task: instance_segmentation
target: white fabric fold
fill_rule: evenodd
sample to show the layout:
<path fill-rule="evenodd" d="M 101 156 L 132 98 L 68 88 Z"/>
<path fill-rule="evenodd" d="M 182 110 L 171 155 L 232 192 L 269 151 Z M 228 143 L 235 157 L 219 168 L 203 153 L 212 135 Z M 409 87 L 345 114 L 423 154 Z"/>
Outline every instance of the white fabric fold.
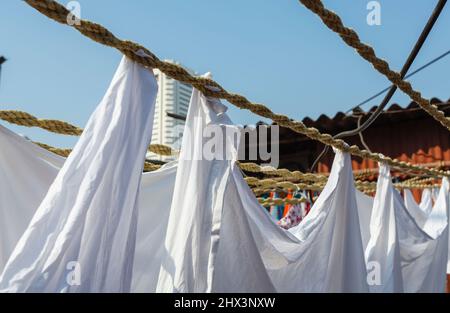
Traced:
<path fill-rule="evenodd" d="M 431 210 L 429 210 L 428 214 L 416 203 L 410 190 L 404 190 L 405 205 L 408 211 L 413 217 L 419 226 L 433 238 L 435 239 L 441 237 L 443 237 L 438 240 L 445 241 L 446 232 L 449 233 L 449 243 L 447 248 L 448 252 L 447 269 L 447 273 L 450 274 L 450 232 L 446 227 L 450 222 L 450 204 L 449 185 L 448 178 L 444 178 L 442 181 L 442 185 L 436 193 L 436 188 L 433 189 L 434 204 Z"/>
<path fill-rule="evenodd" d="M 20 238 L 56 176 L 64 163 L 65 159 L 42 148 L 1 126 L 0 127 L 0 178 L 0 210 L 3 222 L 0 228 L 0 254 L 6 263 L 15 245 Z M 140 186 L 138 223 L 131 292 L 155 292 L 160 266 L 164 252 L 162 242 L 164 242 L 177 168 L 177 162 L 172 162 L 153 172 L 143 173 Z"/>
<path fill-rule="evenodd" d="M 289 230 L 299 241 L 295 248 L 291 247 L 287 250 L 288 238 L 278 238 L 261 228 L 261 236 L 265 236 L 266 246 L 265 250 L 275 250 L 271 257 L 265 257 L 265 262 L 270 271 L 270 275 L 278 291 L 285 292 L 367 292 L 368 288 L 366 278 L 367 274 L 365 264 L 355 193 L 350 155 L 336 150 L 336 155 L 333 163 L 331 172 L 325 187 L 313 206 L 310 212 L 299 225 Z M 280 258 L 274 258 L 276 254 L 284 256 L 289 263 L 283 267 Z M 265 255 L 270 255 L 267 251 Z"/>
<path fill-rule="evenodd" d="M 155 292 L 158 280 L 160 268 L 166 254 L 164 245 L 169 217 L 177 169 L 177 162 L 172 162 L 153 172 L 143 173 L 142 178 L 139 197 L 139 209 L 137 231 L 136 246 L 133 269 L 131 291 L 134 292 Z"/>
<path fill-rule="evenodd" d="M 404 203 L 406 208 L 415 220 L 417 224 L 421 227 L 425 224 L 428 217 L 429 211 L 428 213 L 419 206 L 416 202 L 412 193 L 409 189 L 405 189 L 404 192 Z"/>
<path fill-rule="evenodd" d="M 449 187 L 448 180 L 444 177 L 439 196 L 434 206 L 423 225 L 416 223 L 412 215 L 399 199 L 399 208 L 404 207 L 398 212 L 403 213 L 400 221 L 401 225 L 410 225 L 409 229 L 402 227 L 403 231 L 399 233 L 399 239 L 401 243 L 402 263 L 402 270 L 404 282 L 404 288 L 405 292 L 438 292 L 443 293 L 446 289 L 446 271 L 448 256 L 448 214 L 449 210 L 448 193 Z M 415 231 L 416 225 L 420 232 Z"/>
<path fill-rule="evenodd" d="M 157 84 L 152 72 L 129 60 L 124 57 L 121 62 L 104 97 L 90 118 L 81 137 L 51 186 L 9 259 L 0 278 L 0 290 L 12 292 L 126 292 L 130 290 L 137 223 L 137 198 L 145 154 L 151 138 L 155 102 L 157 91 Z"/>
<path fill-rule="evenodd" d="M 448 181 L 444 180 L 439 196 L 434 207 L 421 223 L 403 206 L 401 197 L 391 184 L 388 168 L 382 166 L 375 200 L 355 190 L 350 155 L 337 151 L 328 182 L 306 218 L 298 225 L 288 231 L 280 228 L 260 205 L 235 164 L 239 142 L 239 127 L 233 125 L 226 114 L 226 107 L 217 100 L 207 98 L 195 89 L 191 100 L 179 163 L 172 163 L 155 172 L 141 174 L 143 159 L 149 138 L 141 134 L 151 134 L 151 124 L 145 117 L 151 116 L 156 86 L 152 76 L 145 69 L 135 68 L 138 75 L 117 74 L 104 101 L 116 104 L 117 120 L 98 108 L 89 123 L 95 131 L 85 133 L 46 196 L 47 190 L 65 161 L 0 126 L 0 211 L 7 227 L 0 228 L 0 262 L 7 259 L 21 234 L 25 233 L 11 256 L 2 278 L 1 287 L 9 291 L 46 291 L 223 292 L 368 292 L 367 275 L 364 248 L 368 246 L 367 255 L 374 261 L 381 261 L 385 284 L 377 290 L 389 291 L 426 292 L 443 290 L 448 250 Z M 80 260 L 82 284 L 77 286 L 68 285 L 66 262 Z M 216 146 L 218 153 L 213 159 L 205 159 L 204 150 L 210 143 L 208 135 L 220 131 L 224 139 Z M 132 97 L 119 97 L 132 82 L 135 89 Z M 49 198 L 62 183 L 76 190 L 58 189 L 61 197 Z M 79 190 L 87 185 L 90 173 L 96 173 L 90 189 Z M 26 225 L 41 202 L 41 206 L 25 232 Z M 118 196 L 129 201 L 118 205 Z M 61 203 L 58 210 L 50 208 L 56 203 Z M 87 194 L 96 194 L 88 202 Z M 403 284 L 399 287 L 399 270 Z M 128 144 L 123 148 L 118 142 Z M 104 201 L 94 200 L 101 196 Z"/>
<path fill-rule="evenodd" d="M 369 228 L 371 218 L 374 199 L 373 197 L 369 196 L 358 190 L 356 190 L 356 199 L 358 210 L 359 219 L 361 228 L 361 235 L 362 239 L 363 247 L 367 247 L 370 237 L 370 226 Z"/>
<path fill-rule="evenodd" d="M 395 195 L 396 191 L 392 185 L 389 166 L 379 163 L 379 174 L 374 202 L 369 226 L 370 230 L 370 238 L 365 251 L 366 260 L 368 269 L 379 269 L 379 274 L 374 272 L 374 275 L 379 275 L 379 277 L 373 279 L 373 282 L 369 282 L 370 292 L 403 292 L 403 282 L 401 268 L 400 247 L 400 243 L 398 239 L 398 234 L 396 218 Z"/>
<path fill-rule="evenodd" d="M 167 253 L 161 269 L 157 290 L 161 292 L 269 292 L 278 291 L 299 292 L 303 291 L 322 292 L 367 292 L 366 273 L 350 158 L 348 154 L 337 152 L 329 180 L 324 190 L 304 221 L 289 232 L 282 229 L 272 220 L 269 213 L 262 208 L 235 165 L 237 144 L 234 135 L 239 129 L 231 124 L 223 111 L 216 111 L 217 101 L 213 102 L 194 90 L 187 119 L 185 132 L 191 139 L 184 138 L 180 158 L 165 245 Z M 228 151 L 227 158 L 208 160 L 201 155 L 208 141 L 200 134 L 214 125 L 224 134 L 224 151 Z"/>
<path fill-rule="evenodd" d="M 361 227 L 370 227 L 370 240 L 366 248 L 366 259 L 369 272 L 378 266 L 380 274 L 379 280 L 375 279 L 370 288 L 372 292 L 445 292 L 446 268 L 448 249 L 448 180 L 444 178 L 439 197 L 433 210 L 427 215 L 418 205 L 406 207 L 400 195 L 391 182 L 390 170 L 388 166 L 380 164 L 380 170 L 370 224 Z M 410 192 L 406 190 L 405 195 L 406 204 L 414 200 Z"/>
<path fill-rule="evenodd" d="M 42 201 L 61 167 L 64 163 L 65 159 L 38 146 L 0 125 L 0 244 L 0 274 L 3 269 L 16 244 L 24 232 L 37 208 Z"/>
<path fill-rule="evenodd" d="M 433 207 L 432 192 L 432 190 L 428 188 L 426 190 L 425 188 L 422 192 L 421 202 L 420 202 L 419 206 L 427 215 L 430 214 L 431 211 Z"/>

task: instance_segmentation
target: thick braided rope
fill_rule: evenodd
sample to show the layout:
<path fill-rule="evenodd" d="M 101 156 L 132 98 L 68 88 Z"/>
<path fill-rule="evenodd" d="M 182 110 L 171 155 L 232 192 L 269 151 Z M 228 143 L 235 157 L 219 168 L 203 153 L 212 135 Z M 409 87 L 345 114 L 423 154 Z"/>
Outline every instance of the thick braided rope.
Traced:
<path fill-rule="evenodd" d="M 249 186 L 254 187 L 258 187 L 254 189 L 254 193 L 260 194 L 265 191 L 278 190 L 284 191 L 293 190 L 321 190 L 325 186 L 325 182 L 315 183 L 316 184 L 302 183 L 297 183 L 289 181 L 280 181 L 273 179 L 260 179 L 253 177 L 246 177 L 245 180 Z M 397 183 L 393 186 L 398 189 L 403 189 L 407 188 L 414 189 L 422 189 L 439 187 L 439 184 L 426 184 L 432 180 L 429 178 L 412 183 Z M 357 189 L 367 191 L 372 190 L 376 190 L 377 183 L 375 182 L 362 181 L 356 180 L 355 182 L 355 186 Z"/>
<path fill-rule="evenodd" d="M 355 173 L 354 174 L 354 178 L 357 179 L 363 179 L 374 175 L 378 170 L 379 169 L 374 169 L 377 171 L 373 171 L 372 169 L 363 169 L 365 170 L 361 170 Z"/>
<path fill-rule="evenodd" d="M 25 112 L 13 110 L 0 110 L 0 119 L 8 122 L 14 124 L 27 127 L 38 127 L 54 133 L 66 135 L 78 136 L 82 134 L 83 129 L 65 122 L 58 120 L 39 119 L 31 114 Z M 175 154 L 178 152 L 168 146 L 160 144 L 151 144 L 148 150 L 156 154 L 164 156 L 170 156 Z M 68 151 L 67 155 L 62 156 L 67 156 L 71 151 L 67 149 L 61 149 L 50 147 L 58 154 L 62 151 Z M 44 143 L 39 145 L 45 145 Z"/>
<path fill-rule="evenodd" d="M 39 146 L 51 152 L 61 156 L 64 157 L 68 157 L 70 154 L 72 150 L 70 149 L 62 149 L 53 147 L 43 143 L 37 142 L 32 142 Z"/>
<path fill-rule="evenodd" d="M 267 175 L 276 176 L 287 178 L 291 178 L 300 180 L 305 181 L 310 181 L 314 182 L 325 181 L 327 180 L 327 176 L 319 174 L 303 173 L 299 171 L 290 171 L 286 169 L 276 169 L 272 167 L 263 167 L 255 163 L 248 162 L 250 163 L 239 163 L 240 168 L 245 171 L 253 173 L 262 173 Z"/>
<path fill-rule="evenodd" d="M 29 127 L 37 127 L 56 133 L 67 135 L 77 136 L 82 133 L 82 129 L 65 122 L 57 120 L 39 119 L 32 115 L 28 113 L 20 111 L 10 110 L 2 110 L 0 113 L 0 119 L 17 125 Z"/>
<path fill-rule="evenodd" d="M 263 167 L 255 163 L 239 163 L 238 164 L 242 170 L 255 173 L 263 173 L 269 175 L 278 176 L 287 179 L 294 179 L 303 181 L 322 182 L 327 180 L 327 176 L 319 174 L 304 173 L 297 171 L 292 172 L 286 169 L 276 169 L 272 167 Z M 54 153 L 64 157 L 68 157 L 72 150 L 70 149 L 64 149 L 53 147 L 49 145 L 43 143 L 37 142 L 33 142 L 36 144 Z M 155 144 L 151 144 L 149 150 L 152 152 L 162 155 L 173 155 L 173 151 L 170 147 L 163 145 Z"/>
<path fill-rule="evenodd" d="M 315 174 L 309 173 L 303 173 L 299 171 L 290 171 L 287 169 L 276 169 L 272 167 L 268 166 L 261 166 L 255 163 L 250 162 L 246 163 L 242 163 L 238 162 L 238 164 L 242 170 L 252 173 L 261 173 L 268 176 L 281 177 L 288 179 L 298 180 L 303 182 L 307 181 L 314 182 L 323 182 L 328 179 L 328 175 L 319 173 Z M 355 180 L 362 180 L 368 176 L 373 176 L 378 174 L 379 168 L 372 168 L 368 169 L 354 171 L 354 176 Z M 426 178 L 421 178 L 420 176 L 416 176 L 402 182 L 402 184 L 406 184 L 406 182 L 410 182 L 419 181 L 423 182 L 436 180 L 432 177 Z"/>
<path fill-rule="evenodd" d="M 289 199 L 287 198 L 281 199 L 261 198 L 257 198 L 260 205 L 265 206 L 275 206 L 287 204 L 294 205 L 302 203 L 308 201 L 304 198 L 293 198 Z"/>
<path fill-rule="evenodd" d="M 98 24 L 81 19 L 79 25 L 75 24 L 71 25 L 84 35 L 99 43 L 115 48 L 134 61 L 144 66 L 151 68 L 157 68 L 170 77 L 177 80 L 191 85 L 207 96 L 210 96 L 224 99 L 241 109 L 245 109 L 265 118 L 271 119 L 279 125 L 305 135 L 310 138 L 321 142 L 326 145 L 331 146 L 342 151 L 350 153 L 359 157 L 385 163 L 392 167 L 407 170 L 422 172 L 432 175 L 439 176 L 449 176 L 449 173 L 439 170 L 427 168 L 400 161 L 378 154 L 370 152 L 366 150 L 362 150 L 357 146 L 348 146 L 342 139 L 335 139 L 329 134 L 321 134 L 316 128 L 309 128 L 300 121 L 295 121 L 284 115 L 274 113 L 268 108 L 261 104 L 252 103 L 247 99 L 240 95 L 230 93 L 213 80 L 202 77 L 195 77 L 191 75 L 183 68 L 175 64 L 159 60 L 156 56 L 143 46 L 130 41 L 121 40 L 114 36 L 109 30 Z M 62 5 L 52 0 L 25 0 L 25 2 L 46 16 L 62 24 L 67 24 L 67 18 L 70 12 Z"/>
<path fill-rule="evenodd" d="M 145 161 L 144 166 L 144 172 L 149 172 L 157 170 L 162 167 L 160 166 L 162 165 L 152 163 L 148 161 Z"/>
<path fill-rule="evenodd" d="M 62 149 L 53 147 L 43 143 L 37 142 L 32 142 L 39 146 L 51 152 L 61 156 L 64 157 L 68 157 L 72 150 L 70 149 Z M 144 172 L 147 172 L 154 171 L 160 168 L 162 166 L 159 164 L 155 164 L 151 162 L 146 160 L 144 164 Z"/>
<path fill-rule="evenodd" d="M 149 151 L 159 155 L 166 156 L 170 156 L 176 154 L 177 152 L 170 147 L 165 145 L 159 144 L 151 144 L 148 149 Z"/>
<path fill-rule="evenodd" d="M 285 190 L 300 190 L 305 189 L 316 190 L 320 190 L 324 187 L 324 183 L 312 184 L 299 183 L 295 183 L 288 181 L 277 181 L 273 179 L 262 179 L 262 180 L 252 177 L 246 177 L 245 180 L 249 186 L 257 187 L 262 188 L 280 189 Z"/>
<path fill-rule="evenodd" d="M 337 33 L 342 38 L 345 43 L 356 50 L 359 55 L 373 65 L 376 70 L 381 73 L 419 105 L 436 120 L 438 121 L 450 131 L 450 118 L 445 117 L 444 112 L 440 111 L 436 105 L 432 105 L 430 101 L 422 97 L 421 93 L 413 89 L 411 83 L 404 80 L 398 72 L 391 70 L 389 64 L 384 60 L 377 57 L 375 50 L 370 46 L 361 42 L 358 35 L 354 30 L 349 28 L 344 25 L 340 17 L 335 13 L 325 8 L 321 0 L 298 0 L 310 10 L 320 17 L 324 24 L 331 30 Z"/>

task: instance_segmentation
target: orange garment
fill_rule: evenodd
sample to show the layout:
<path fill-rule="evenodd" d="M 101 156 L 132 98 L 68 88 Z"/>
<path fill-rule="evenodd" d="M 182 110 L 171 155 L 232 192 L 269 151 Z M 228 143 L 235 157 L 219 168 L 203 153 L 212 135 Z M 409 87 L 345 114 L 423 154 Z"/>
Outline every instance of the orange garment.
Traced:
<path fill-rule="evenodd" d="M 289 212 L 291 205 L 287 204 L 286 204 L 284 208 L 283 217 L 285 217 Z M 289 190 L 286 198 L 288 199 L 292 199 L 293 195 L 292 191 L 290 190 Z"/>

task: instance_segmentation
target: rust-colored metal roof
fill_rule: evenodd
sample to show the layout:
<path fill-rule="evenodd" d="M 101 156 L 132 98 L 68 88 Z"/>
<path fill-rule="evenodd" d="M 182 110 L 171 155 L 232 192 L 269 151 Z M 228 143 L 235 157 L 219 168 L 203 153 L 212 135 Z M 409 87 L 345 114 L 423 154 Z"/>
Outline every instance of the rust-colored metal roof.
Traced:
<path fill-rule="evenodd" d="M 372 152 L 378 152 L 399 160 L 433 167 L 450 168 L 450 132 L 415 103 L 411 103 L 405 107 L 395 104 L 390 105 L 363 134 L 364 140 Z M 324 145 L 318 141 L 312 140 L 287 128 L 280 127 L 279 139 L 280 159 L 280 167 L 294 170 L 309 171 L 313 162 L 323 149 Z M 339 112 L 332 117 L 323 114 L 315 120 L 308 117 L 302 120 L 309 127 L 316 127 L 320 132 L 334 135 L 342 131 L 356 129 L 358 117 L 363 115 L 362 122 L 377 108 L 373 107 L 368 111 L 357 111 L 350 114 Z M 354 171 L 378 168 L 378 164 L 371 160 L 352 157 L 352 166 Z M 322 158 L 315 170 L 322 173 L 329 173 L 335 155 L 330 148 L 327 154 Z M 450 117 L 450 101 L 442 101 L 436 97 L 430 101 L 439 107 L 446 115 Z M 348 143 L 363 148 L 360 137 L 357 135 L 343 139 Z M 420 199 L 420 191 L 415 191 L 416 200 Z"/>
<path fill-rule="evenodd" d="M 323 114 L 314 120 L 309 117 L 304 118 L 302 122 L 307 126 L 316 128 L 323 132 L 334 134 L 338 131 L 347 130 L 351 130 L 357 126 L 357 115 L 365 115 L 369 116 L 369 114 L 376 110 L 376 105 L 367 111 L 357 111 L 353 113 L 346 114 L 343 112 L 337 112 L 333 117 Z M 403 107 L 396 103 L 393 104 L 384 111 L 374 123 L 373 126 L 385 123 L 390 123 L 408 120 L 413 120 L 422 118 L 428 114 L 418 105 L 414 102 L 411 102 L 407 107 Z M 440 107 L 438 108 L 446 113 L 450 114 L 450 99 L 447 101 L 442 101 L 437 98 L 433 98 L 430 102 Z M 365 117 L 361 120 L 364 121 Z"/>

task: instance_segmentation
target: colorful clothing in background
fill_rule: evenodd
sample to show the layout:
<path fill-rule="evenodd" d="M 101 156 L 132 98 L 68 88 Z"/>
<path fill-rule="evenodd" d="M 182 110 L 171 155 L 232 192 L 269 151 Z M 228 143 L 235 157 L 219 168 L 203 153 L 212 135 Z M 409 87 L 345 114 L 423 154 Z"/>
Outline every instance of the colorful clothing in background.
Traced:
<path fill-rule="evenodd" d="M 274 205 L 270 206 L 269 212 L 273 218 L 277 221 L 278 221 L 283 217 L 284 207 L 285 206 L 281 206 Z M 269 198 L 272 199 L 278 199 L 279 197 L 277 193 L 275 192 L 271 192 Z"/>
<path fill-rule="evenodd" d="M 278 221 L 278 225 L 284 229 L 288 229 L 293 227 L 299 224 L 302 220 L 309 212 L 311 207 L 311 203 L 306 193 L 296 193 L 294 198 L 305 198 L 307 201 L 295 205 L 291 205 L 286 215 L 282 219 Z M 293 196 L 291 193 L 291 199 Z"/>

